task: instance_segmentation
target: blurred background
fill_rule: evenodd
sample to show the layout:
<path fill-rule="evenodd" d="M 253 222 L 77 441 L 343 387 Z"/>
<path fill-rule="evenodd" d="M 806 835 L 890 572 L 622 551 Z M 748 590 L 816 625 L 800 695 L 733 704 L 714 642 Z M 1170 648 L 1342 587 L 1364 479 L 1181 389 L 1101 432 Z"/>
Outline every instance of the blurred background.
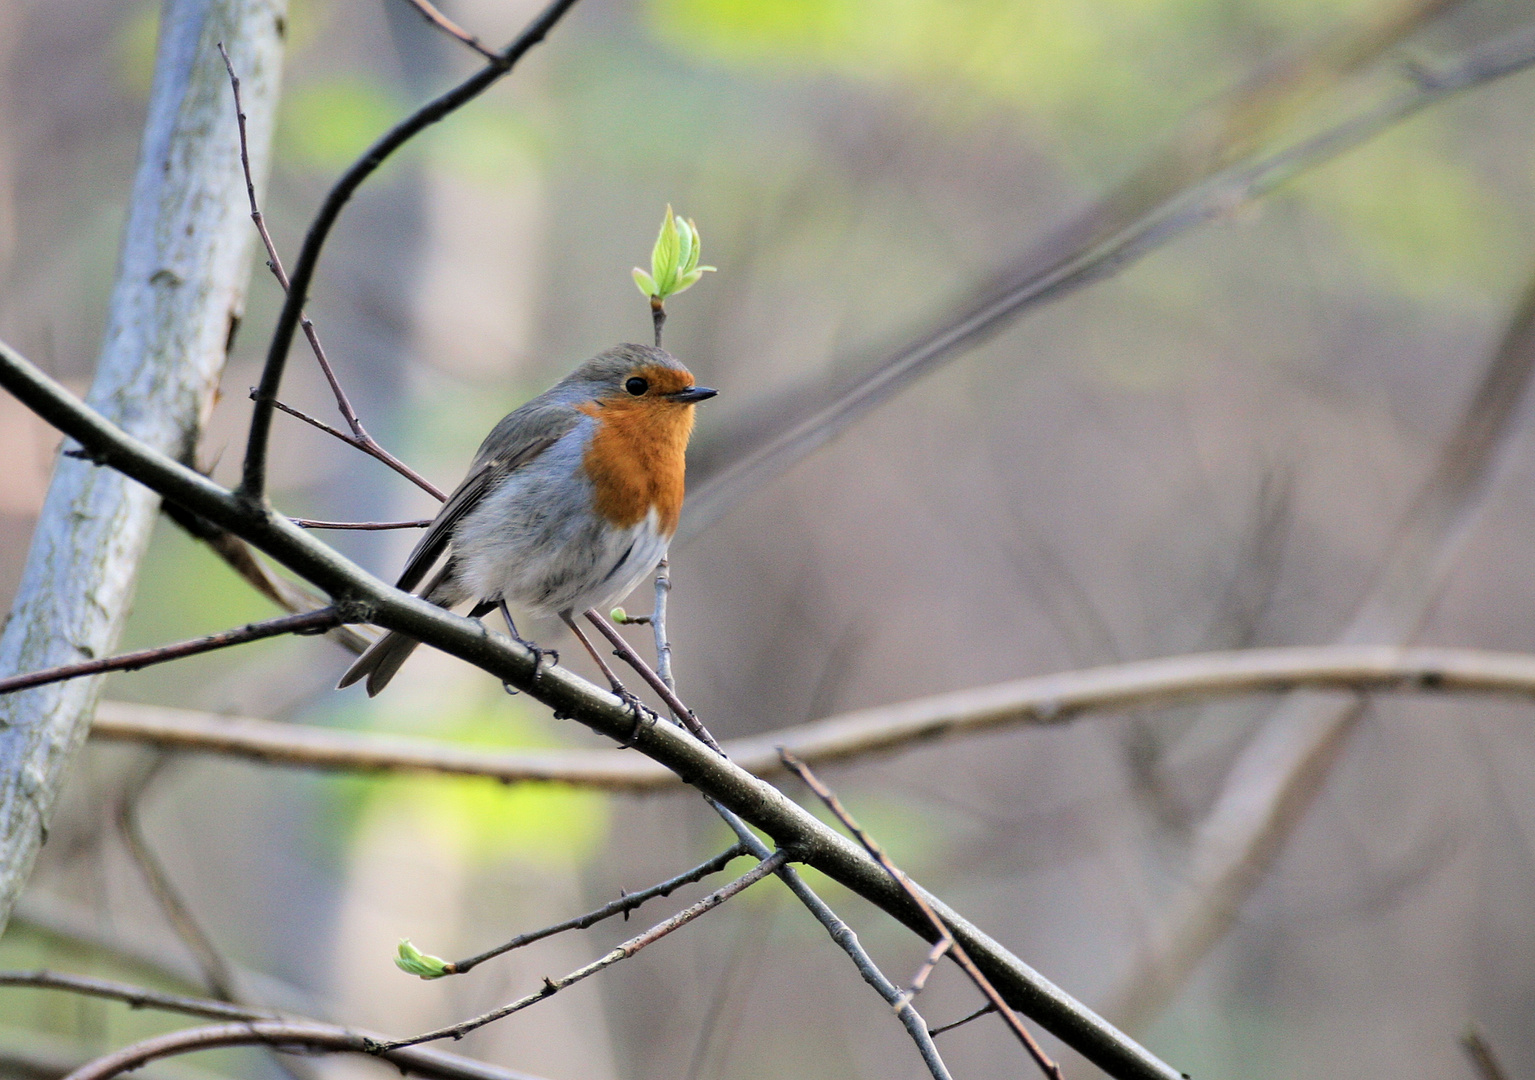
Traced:
<path fill-rule="evenodd" d="M 1535 271 L 1535 74 L 1526 73 L 1446 102 L 1102 283 L 1035 312 L 928 377 L 673 551 L 672 635 L 682 695 L 726 739 L 886 702 L 1038 673 L 1209 649 L 1332 641 L 1365 597 L 1397 523 L 1432 470 Z M 665 204 L 697 220 L 714 274 L 669 305 L 666 344 L 721 396 L 701 410 L 697 461 L 717 467 L 822 380 L 835 384 L 956 311 L 968 295 L 1136 168 L 1182 120 L 1284 48 L 1307 48 L 1409 5 L 1393 0 L 585 0 L 512 77 L 391 162 L 348 208 L 319 271 L 310 312 L 371 433 L 444 487 L 454 484 L 493 421 L 595 351 L 651 332 L 628 268 L 645 261 Z M 726 831 L 696 796 L 633 797 L 465 780 L 340 778 L 93 743 L 75 771 L 23 909 L 0 942 L 0 967 L 50 966 L 163 984 L 190 965 L 115 829 L 116 806 L 139 791 L 141 829 L 248 995 L 401 1035 L 516 997 L 636 931 L 633 922 L 562 937 L 443 983 L 411 980 L 391 964 L 397 939 L 460 956 L 674 874 L 727 844 Z M 1370 701 L 1316 795 L 1227 932 L 1140 1033 L 1155 1052 L 1197 1078 L 1473 1076 L 1456 1039 L 1477 1018 L 1515 1077 L 1535 1075 L 1535 750 L 1528 705 L 1389 696 Z M 1091 1005 L 1109 998 L 1185 881 L 1198 826 L 1276 698 L 1250 698 L 970 737 L 821 771 L 905 867 L 1034 967 Z M 903 1032 L 823 933 L 774 881 L 598 979 L 473 1036 L 453 1049 L 558 1080 L 925 1076 Z M 0 336 L 73 387 L 90 381 L 153 67 L 157 7 L 147 0 L 6 0 L 0 4 Z M 406 109 L 475 68 L 401 0 L 294 0 L 267 220 L 289 259 L 333 175 Z M 419 654 L 381 700 L 331 690 L 349 656 L 325 640 L 276 641 L 111 679 L 106 697 L 315 724 L 415 733 L 496 746 L 598 746 L 593 737 L 442 656 Z M 1535 457 L 1524 409 L 1417 642 L 1535 650 Z M 279 416 L 275 500 L 285 512 L 334 520 L 431 516 L 431 500 L 375 462 Z M 160 643 L 275 613 L 205 549 L 162 520 L 123 647 Z M 109 1004 L 0 989 L 0 1075 L 35 1076 L 172 1024 Z M 1289 121 L 1307 131 L 1401 88 L 1406 63 L 1443 58 L 1535 19 L 1532 0 L 1445 4 L 1369 70 L 1331 85 Z M 57 440 L 8 397 L 0 404 L 0 603 L 10 604 Z M 260 264 L 201 461 L 229 480 L 279 293 Z M 979 1021 L 940 1040 L 957 1078 L 1030 1071 L 1001 1024 Z M 898 983 L 921 961 L 918 941 L 833 884 L 818 880 Z M 489 43 L 509 41 L 535 7 L 524 0 L 459 0 L 443 10 Z M 143 1071 L 165 1077 L 279 1075 L 258 1052 L 218 1052 Z M 336 545 L 391 577 L 416 535 L 334 533 Z M 935 1025 L 975 1007 L 957 971 L 941 970 L 920 1005 Z M 285 398 L 328 419 L 334 410 L 308 355 L 295 352 Z M 324 1075 L 387 1075 L 371 1062 L 307 1062 Z M 546 625 L 536 635 L 585 672 L 578 650 Z"/>

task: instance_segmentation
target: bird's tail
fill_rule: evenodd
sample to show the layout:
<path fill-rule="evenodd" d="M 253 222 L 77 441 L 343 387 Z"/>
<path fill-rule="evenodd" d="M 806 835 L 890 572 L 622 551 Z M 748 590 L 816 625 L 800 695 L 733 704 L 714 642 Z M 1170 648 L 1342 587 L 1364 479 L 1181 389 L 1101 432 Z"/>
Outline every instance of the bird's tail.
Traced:
<path fill-rule="evenodd" d="M 378 695 L 387 685 L 419 644 L 417 640 L 399 632 L 390 631 L 367 648 L 343 675 L 338 684 L 338 689 L 345 688 L 367 677 L 366 690 L 370 698 Z M 463 599 L 449 581 L 451 565 L 445 565 L 423 592 L 424 598 L 444 608 L 450 608 Z"/>

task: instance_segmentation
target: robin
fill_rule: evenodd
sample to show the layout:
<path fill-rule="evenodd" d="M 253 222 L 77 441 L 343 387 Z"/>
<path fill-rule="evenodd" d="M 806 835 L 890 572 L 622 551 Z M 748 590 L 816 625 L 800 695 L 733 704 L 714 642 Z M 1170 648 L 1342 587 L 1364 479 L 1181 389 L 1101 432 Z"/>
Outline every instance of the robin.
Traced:
<path fill-rule="evenodd" d="M 559 383 L 506 416 L 484 440 L 464 481 L 454 491 L 407 560 L 396 587 L 413 591 L 444 560 L 419 595 L 445 609 L 475 599 L 474 618 L 499 607 L 514 637 L 541 658 L 543 651 L 519 636 L 506 605 L 510 602 L 536 616 L 557 615 L 576 633 L 620 692 L 622 688 L 574 622 L 575 615 L 590 608 L 607 609 L 647 577 L 661 560 L 676 529 L 683 500 L 685 451 L 694 423 L 694 404 L 717 395 L 715 390 L 697 385 L 685 366 L 661 348 L 623 343 L 585 362 Z M 339 689 L 365 678 L 369 697 L 382 691 L 419 642 L 391 631 L 368 648 L 341 678 Z"/>

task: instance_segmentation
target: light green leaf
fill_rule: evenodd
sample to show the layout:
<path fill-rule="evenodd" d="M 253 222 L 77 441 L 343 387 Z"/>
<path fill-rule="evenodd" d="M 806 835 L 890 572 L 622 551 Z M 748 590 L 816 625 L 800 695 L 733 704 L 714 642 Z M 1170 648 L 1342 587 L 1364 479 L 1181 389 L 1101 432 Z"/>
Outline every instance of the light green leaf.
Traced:
<path fill-rule="evenodd" d="M 656 284 L 652 276 L 636 266 L 632 272 L 634 280 L 642 293 L 648 297 L 657 295 L 657 289 Z"/>
<path fill-rule="evenodd" d="M 406 973 L 428 980 L 442 977 L 448 973 L 448 962 L 439 957 L 423 953 L 407 939 L 400 940 L 395 961 L 396 966 Z"/>
<path fill-rule="evenodd" d="M 670 294 L 675 282 L 680 245 L 672 209 L 669 204 L 652 256 L 652 275 L 657 285 L 657 294 L 663 298 Z"/>

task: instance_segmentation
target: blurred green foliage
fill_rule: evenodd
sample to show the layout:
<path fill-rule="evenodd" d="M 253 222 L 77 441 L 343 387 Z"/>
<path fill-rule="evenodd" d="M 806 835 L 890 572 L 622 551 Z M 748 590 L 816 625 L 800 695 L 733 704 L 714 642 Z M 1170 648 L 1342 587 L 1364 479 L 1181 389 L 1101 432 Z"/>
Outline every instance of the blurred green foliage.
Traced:
<path fill-rule="evenodd" d="M 600 847 L 607 835 L 607 800 L 601 793 L 548 784 L 503 785 L 487 780 L 406 775 L 397 777 L 354 777 L 337 780 L 333 786 L 336 814 L 326 815 L 332 823 L 346 822 L 345 835 L 374 826 L 381 814 L 391 818 L 402 811 L 438 844 L 471 865 L 489 865 L 507 859 L 543 866 L 575 866 Z M 496 688 L 481 694 L 473 683 L 459 686 L 450 702 L 438 701 L 429 714 L 431 737 L 469 745 L 500 749 L 562 746 L 548 722 Z M 367 713 L 389 727 L 419 727 L 420 714 L 403 694 Z"/>
<path fill-rule="evenodd" d="M 291 167 L 315 170 L 343 169 L 361 155 L 374 141 L 400 119 L 406 106 L 387 87 L 372 78 L 353 74 L 343 74 L 294 86 L 284 97 L 279 116 L 276 147 L 278 160 Z"/>

